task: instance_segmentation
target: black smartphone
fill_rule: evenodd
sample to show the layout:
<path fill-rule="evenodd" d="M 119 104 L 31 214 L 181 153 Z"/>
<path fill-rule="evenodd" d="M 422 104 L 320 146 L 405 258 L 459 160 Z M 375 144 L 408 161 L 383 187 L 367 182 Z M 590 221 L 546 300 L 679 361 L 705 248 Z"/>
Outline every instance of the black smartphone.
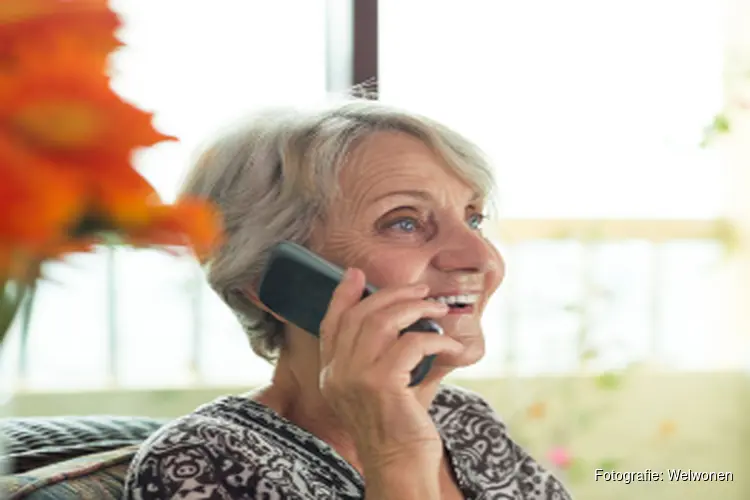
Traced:
<path fill-rule="evenodd" d="M 342 279 L 344 270 L 300 245 L 285 240 L 273 247 L 261 276 L 258 294 L 260 301 L 273 312 L 291 323 L 315 336 L 319 336 L 320 325 L 325 315 L 335 289 Z M 425 357 L 411 372 L 410 387 L 421 383 L 430 370 L 436 356 L 432 355 Z M 438 334 L 443 334 L 442 328 L 432 320 L 424 318 L 400 332 L 424 332 Z M 367 284 L 362 299 L 375 292 L 376 288 Z"/>

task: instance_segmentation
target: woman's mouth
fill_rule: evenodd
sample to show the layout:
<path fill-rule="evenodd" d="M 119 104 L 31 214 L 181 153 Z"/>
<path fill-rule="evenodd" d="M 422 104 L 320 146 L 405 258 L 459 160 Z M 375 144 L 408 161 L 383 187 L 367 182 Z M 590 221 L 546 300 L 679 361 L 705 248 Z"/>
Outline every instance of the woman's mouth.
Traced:
<path fill-rule="evenodd" d="M 426 298 L 429 300 L 446 304 L 449 308 L 448 314 L 473 314 L 475 306 L 481 298 L 481 294 L 469 294 L 439 295 Z"/>

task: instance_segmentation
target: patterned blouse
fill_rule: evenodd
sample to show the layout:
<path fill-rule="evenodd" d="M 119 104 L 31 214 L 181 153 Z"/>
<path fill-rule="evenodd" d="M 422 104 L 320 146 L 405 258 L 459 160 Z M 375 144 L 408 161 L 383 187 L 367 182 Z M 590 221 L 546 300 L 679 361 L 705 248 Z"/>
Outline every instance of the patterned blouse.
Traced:
<path fill-rule="evenodd" d="M 267 407 L 246 397 L 226 396 L 199 408 L 193 413 L 166 425 L 145 442 L 131 464 L 125 487 L 125 500 L 216 499 L 363 499 L 365 490 L 362 476 L 326 443 L 282 417 Z M 488 404 L 477 394 L 458 387 L 444 385 L 438 392 L 429 411 L 442 437 L 458 485 L 466 499 L 499 500 L 571 500 L 561 483 L 508 437 L 506 429 Z"/>

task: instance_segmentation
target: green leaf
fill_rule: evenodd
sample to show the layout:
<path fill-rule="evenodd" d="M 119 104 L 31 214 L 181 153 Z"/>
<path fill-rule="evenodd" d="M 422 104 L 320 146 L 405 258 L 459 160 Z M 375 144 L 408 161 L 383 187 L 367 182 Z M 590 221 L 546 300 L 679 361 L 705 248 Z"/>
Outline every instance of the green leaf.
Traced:
<path fill-rule="evenodd" d="M 700 144 L 700 148 L 705 148 L 711 145 L 712 141 L 719 135 L 726 134 L 731 131 L 731 124 L 729 118 L 724 114 L 717 114 L 714 118 L 711 124 L 704 129 L 703 138 Z"/>
<path fill-rule="evenodd" d="M 29 288 L 17 281 L 7 281 L 2 283 L 2 288 L 0 291 L 0 345 L 4 340 L 6 335 L 12 326 L 19 311 L 24 298 Z"/>
<path fill-rule="evenodd" d="M 585 361 L 589 361 L 597 358 L 599 354 L 597 350 L 592 348 L 584 350 L 581 354 L 581 360 Z"/>
<path fill-rule="evenodd" d="M 567 473 L 569 478 L 572 482 L 579 482 L 587 478 L 590 473 L 590 468 L 586 467 L 586 462 L 579 458 L 574 458 L 571 462 L 568 469 Z"/>
<path fill-rule="evenodd" d="M 597 468 L 603 469 L 605 471 L 618 470 L 619 461 L 615 459 L 610 458 L 606 458 L 600 461 Z"/>
<path fill-rule="evenodd" d="M 728 133 L 730 130 L 730 123 L 728 118 L 725 114 L 720 114 L 715 117 L 711 127 L 716 133 Z"/>
<path fill-rule="evenodd" d="M 620 375 L 612 372 L 609 372 L 598 375 L 594 380 L 595 386 L 600 389 L 605 390 L 616 390 L 621 386 L 622 378 Z"/>

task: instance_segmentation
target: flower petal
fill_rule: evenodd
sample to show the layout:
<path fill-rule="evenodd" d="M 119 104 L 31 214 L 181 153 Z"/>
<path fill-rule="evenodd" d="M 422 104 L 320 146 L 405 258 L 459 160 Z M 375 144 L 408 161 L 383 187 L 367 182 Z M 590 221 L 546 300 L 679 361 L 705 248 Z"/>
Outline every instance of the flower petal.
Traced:
<path fill-rule="evenodd" d="M 121 44 L 116 35 L 116 30 L 122 25 L 118 15 L 110 9 L 107 0 L 78 0 L 74 1 L 54 0 L 6 0 L 0 3 L 0 73 L 10 71 L 19 71 L 29 66 L 37 65 L 45 59 L 59 58 L 61 54 L 67 54 L 70 61 L 77 53 L 80 58 L 95 56 L 96 68 L 104 69 L 109 54 Z"/>
<path fill-rule="evenodd" d="M 64 233 L 69 225 L 83 212 L 85 201 L 83 194 L 83 186 L 78 185 L 72 177 L 67 175 L 53 164 L 29 154 L 25 149 L 16 147 L 8 138 L 0 135 L 0 211 L 3 215 L 0 219 L 0 244 L 12 244 L 20 247 L 37 249 Z"/>
<path fill-rule="evenodd" d="M 148 147 L 165 140 L 177 140 L 154 130 L 152 123 L 152 114 L 137 108 L 126 102 L 112 90 L 106 76 L 84 65 L 80 67 L 59 66 L 56 61 L 50 61 L 49 65 L 37 72 L 20 75 L 10 81 L 0 81 L 0 133 L 7 133 L 16 141 L 36 150 L 53 161 L 75 164 L 82 168 L 107 168 L 108 163 L 121 164 L 129 161 L 134 148 Z"/>
<path fill-rule="evenodd" d="M 153 207 L 149 223 L 139 228 L 135 228 L 127 234 L 127 241 L 136 246 L 167 245 L 190 246 L 199 259 L 205 259 L 221 242 L 221 219 L 217 210 L 202 200 L 184 199 L 173 205 L 158 205 Z"/>

